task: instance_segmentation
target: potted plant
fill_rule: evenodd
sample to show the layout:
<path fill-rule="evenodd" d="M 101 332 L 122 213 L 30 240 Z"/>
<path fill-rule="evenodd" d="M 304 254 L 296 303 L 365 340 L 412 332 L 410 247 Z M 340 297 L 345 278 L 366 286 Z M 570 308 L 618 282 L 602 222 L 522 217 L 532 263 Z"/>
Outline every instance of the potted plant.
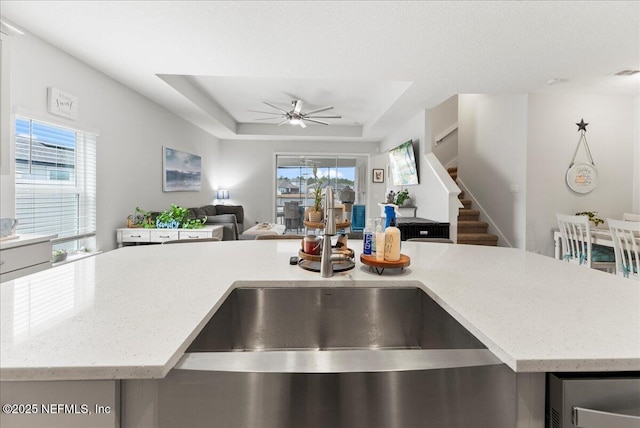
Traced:
<path fill-rule="evenodd" d="M 313 177 L 310 184 L 312 185 L 312 192 L 314 199 L 314 204 L 313 208 L 309 212 L 309 221 L 314 222 L 321 222 L 323 218 L 322 205 L 322 187 L 323 181 L 322 177 L 318 177 L 317 165 L 313 164 Z"/>
<path fill-rule="evenodd" d="M 170 209 L 164 211 L 157 216 L 156 221 L 156 227 L 161 228 L 176 228 L 195 229 L 204 227 L 207 217 L 200 218 L 189 218 L 189 210 L 186 208 L 172 204 Z"/>
<path fill-rule="evenodd" d="M 153 223 L 151 220 L 151 213 L 143 210 L 136 206 L 135 213 L 127 217 L 127 228 L 149 227 L 153 227 Z"/>
<path fill-rule="evenodd" d="M 67 256 L 67 252 L 64 248 L 59 250 L 54 250 L 52 253 L 52 263 L 57 263 L 66 260 Z"/>
<path fill-rule="evenodd" d="M 156 221 L 156 228 L 178 228 L 182 225 L 188 214 L 188 209 L 172 204 L 170 209 L 162 212 L 157 216 Z"/>
<path fill-rule="evenodd" d="M 408 204 L 407 205 L 411 202 L 411 198 L 409 197 L 409 193 L 407 189 L 405 189 L 396 194 L 395 199 L 395 204 L 399 206 L 403 206 L 404 204 Z"/>

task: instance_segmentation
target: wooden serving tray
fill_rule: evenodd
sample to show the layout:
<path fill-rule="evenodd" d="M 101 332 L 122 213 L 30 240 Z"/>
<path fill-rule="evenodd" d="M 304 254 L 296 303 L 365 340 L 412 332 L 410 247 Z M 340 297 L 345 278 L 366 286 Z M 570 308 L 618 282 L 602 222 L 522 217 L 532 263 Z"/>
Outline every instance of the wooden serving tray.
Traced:
<path fill-rule="evenodd" d="M 299 258 L 305 260 L 317 262 L 321 262 L 321 255 L 313 255 L 305 253 L 302 249 L 299 249 Z M 353 250 L 348 248 L 346 251 L 341 251 L 338 253 L 341 253 L 351 258 L 355 257 L 354 256 L 354 252 Z M 334 246 L 332 249 L 332 254 L 337 254 L 338 252 L 338 250 L 337 252 Z"/>
<path fill-rule="evenodd" d="M 305 226 L 306 226 L 311 229 L 324 229 L 325 225 L 324 221 L 322 222 L 313 222 L 306 220 L 304 222 Z M 340 229 L 349 228 L 351 225 L 350 221 L 344 221 L 346 222 L 336 223 L 336 229 Z"/>
<path fill-rule="evenodd" d="M 377 260 L 375 255 L 367 255 L 361 254 L 360 261 L 371 268 L 375 268 L 376 272 L 380 275 L 383 273 L 385 268 L 398 268 L 402 269 L 410 265 L 410 257 L 404 254 L 400 254 L 400 259 L 397 261 Z"/>

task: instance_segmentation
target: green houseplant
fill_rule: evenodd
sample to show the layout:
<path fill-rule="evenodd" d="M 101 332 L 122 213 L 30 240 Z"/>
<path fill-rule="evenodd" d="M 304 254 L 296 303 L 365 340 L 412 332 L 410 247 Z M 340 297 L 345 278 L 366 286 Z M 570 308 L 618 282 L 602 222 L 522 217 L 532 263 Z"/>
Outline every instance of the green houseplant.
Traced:
<path fill-rule="evenodd" d="M 139 227 L 143 227 L 147 228 L 154 227 L 154 223 L 152 221 L 151 217 L 151 213 L 144 210 L 136 206 L 135 213 L 127 217 L 128 222 L 127 227 L 135 228 Z"/>
<path fill-rule="evenodd" d="M 407 189 L 405 189 L 396 194 L 394 203 L 399 206 L 402 206 L 406 201 L 412 199 L 409 197 L 409 193 Z"/>
<path fill-rule="evenodd" d="M 309 213 L 309 220 L 313 222 L 318 222 L 322 221 L 323 214 L 322 213 L 322 190 L 323 178 L 318 176 L 317 165 L 313 164 L 313 177 L 310 181 L 310 183 L 313 187 L 312 188 L 312 192 L 314 199 L 314 204 L 313 208 Z"/>
<path fill-rule="evenodd" d="M 182 228 L 189 229 L 193 229 L 200 228 L 204 227 L 207 220 L 207 219 L 208 218 L 204 217 L 201 219 L 193 218 L 185 219 L 181 226 Z"/>
<path fill-rule="evenodd" d="M 600 224 L 604 223 L 603 219 L 597 216 L 597 212 L 595 211 L 588 211 L 584 212 L 579 212 L 574 214 L 577 216 L 587 216 L 589 217 L 589 221 L 591 221 L 594 225 L 596 227 Z"/>
<path fill-rule="evenodd" d="M 172 204 L 170 209 L 162 211 L 156 218 L 156 226 L 159 228 L 179 228 L 187 214 L 187 209 L 176 205 Z"/>
<path fill-rule="evenodd" d="M 156 219 L 156 226 L 159 228 L 189 228 L 191 229 L 204 227 L 204 223 L 206 222 L 206 216 L 201 219 L 188 218 L 189 213 L 189 209 L 173 204 L 172 204 L 170 209 L 164 211 L 159 214 Z"/>

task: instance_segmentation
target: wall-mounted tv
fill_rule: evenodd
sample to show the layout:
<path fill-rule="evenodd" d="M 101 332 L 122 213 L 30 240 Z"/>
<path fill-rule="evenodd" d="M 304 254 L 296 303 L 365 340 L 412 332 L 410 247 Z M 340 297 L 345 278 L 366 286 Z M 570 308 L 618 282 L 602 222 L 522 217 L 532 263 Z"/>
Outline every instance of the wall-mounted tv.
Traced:
<path fill-rule="evenodd" d="M 393 184 L 397 186 L 402 185 L 419 185 L 418 170 L 412 141 L 408 141 L 389 151 L 390 168 Z"/>

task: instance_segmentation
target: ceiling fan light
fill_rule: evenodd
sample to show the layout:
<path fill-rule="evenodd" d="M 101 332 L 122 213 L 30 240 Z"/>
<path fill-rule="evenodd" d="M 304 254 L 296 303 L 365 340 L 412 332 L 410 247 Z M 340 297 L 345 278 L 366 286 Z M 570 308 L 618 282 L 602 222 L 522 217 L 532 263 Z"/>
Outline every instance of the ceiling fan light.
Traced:
<path fill-rule="evenodd" d="M 295 118 L 291 118 L 289 122 L 292 125 L 299 125 L 300 123 L 300 119 Z"/>

